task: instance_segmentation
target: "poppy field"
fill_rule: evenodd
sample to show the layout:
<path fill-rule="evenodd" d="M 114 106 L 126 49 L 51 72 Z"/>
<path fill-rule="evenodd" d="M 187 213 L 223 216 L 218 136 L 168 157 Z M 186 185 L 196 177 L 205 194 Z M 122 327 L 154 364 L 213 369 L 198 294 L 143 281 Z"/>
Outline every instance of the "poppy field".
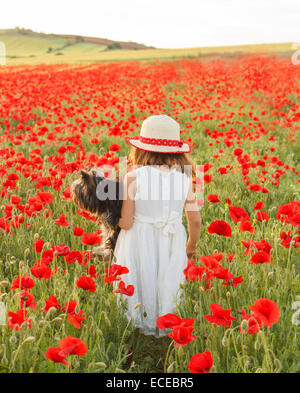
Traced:
<path fill-rule="evenodd" d="M 300 148 L 299 139 L 300 117 L 300 68 L 285 57 L 254 55 L 208 58 L 178 59 L 171 61 L 130 61 L 81 65 L 69 64 L 7 66 L 0 68 L 0 176 L 0 372 L 156 372 L 217 373 L 300 372 Z M 92 257 L 92 248 L 101 244 L 101 228 L 94 217 L 77 207 L 71 200 L 70 186 L 80 170 L 88 166 L 111 166 L 118 172 L 120 161 L 129 153 L 124 137 L 138 134 L 142 122 L 149 114 L 169 114 L 181 124 L 182 138 L 193 144 L 192 157 L 197 164 L 204 165 L 205 202 L 201 209 L 202 225 L 197 257 L 189 262 L 184 271 L 183 294 L 176 314 L 161 315 L 156 322 L 159 329 L 170 328 L 169 336 L 158 339 L 141 334 L 125 316 L 126 297 L 133 295 L 134 287 L 124 285 L 122 278 L 127 268 Z"/>

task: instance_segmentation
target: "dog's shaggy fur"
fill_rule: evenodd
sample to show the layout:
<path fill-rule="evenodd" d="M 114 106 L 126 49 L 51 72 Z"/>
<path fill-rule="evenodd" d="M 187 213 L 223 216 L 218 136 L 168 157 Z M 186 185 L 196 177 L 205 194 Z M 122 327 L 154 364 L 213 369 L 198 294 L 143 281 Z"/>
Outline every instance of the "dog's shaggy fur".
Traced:
<path fill-rule="evenodd" d="M 95 216 L 103 226 L 102 236 L 103 234 L 102 246 L 94 248 L 93 253 L 106 260 L 112 257 L 113 253 L 120 230 L 120 228 L 117 224 L 121 216 L 121 212 L 123 197 L 123 186 L 122 182 L 110 180 L 101 175 L 97 174 L 96 170 L 89 167 L 79 172 L 79 177 L 71 185 L 71 195 L 74 202 L 82 209 Z M 109 196 L 108 194 L 108 190 L 112 190 Z"/>

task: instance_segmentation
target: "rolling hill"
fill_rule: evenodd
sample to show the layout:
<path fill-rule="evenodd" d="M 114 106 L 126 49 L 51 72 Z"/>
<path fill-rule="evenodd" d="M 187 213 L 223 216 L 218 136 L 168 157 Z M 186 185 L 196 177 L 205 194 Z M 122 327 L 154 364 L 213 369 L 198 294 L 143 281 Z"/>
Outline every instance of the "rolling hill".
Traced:
<path fill-rule="evenodd" d="M 249 45 L 192 48 L 166 49 L 150 47 L 139 43 L 133 42 L 115 41 L 104 38 L 70 35 L 66 35 L 39 33 L 28 29 L 17 28 L 13 29 L 0 29 L 0 40 L 5 44 L 6 50 L 6 65 L 21 64 L 60 63 L 87 63 L 103 61 L 139 60 L 162 59 L 181 57 L 192 57 L 205 55 L 224 54 L 249 53 L 257 52 L 262 53 L 279 53 L 285 55 L 290 54 L 292 50 L 292 44 L 288 43 Z"/>

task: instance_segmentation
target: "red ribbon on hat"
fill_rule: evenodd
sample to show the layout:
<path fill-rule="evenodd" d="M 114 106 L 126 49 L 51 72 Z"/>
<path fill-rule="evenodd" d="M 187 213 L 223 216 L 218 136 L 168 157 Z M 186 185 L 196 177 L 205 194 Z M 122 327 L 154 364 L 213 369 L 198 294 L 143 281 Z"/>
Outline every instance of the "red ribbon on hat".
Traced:
<path fill-rule="evenodd" d="M 148 138 L 140 136 L 138 138 L 142 143 L 154 145 L 175 147 L 177 146 L 181 148 L 183 145 L 183 141 L 181 140 L 177 141 L 179 140 L 162 139 L 154 138 Z"/>

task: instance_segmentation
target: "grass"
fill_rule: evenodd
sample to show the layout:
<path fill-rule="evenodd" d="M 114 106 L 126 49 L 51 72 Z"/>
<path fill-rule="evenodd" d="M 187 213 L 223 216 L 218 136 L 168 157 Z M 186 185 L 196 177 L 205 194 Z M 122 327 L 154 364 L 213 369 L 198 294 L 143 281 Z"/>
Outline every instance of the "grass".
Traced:
<path fill-rule="evenodd" d="M 83 227 L 86 232 L 96 232 L 100 227 L 76 213 L 77 207 L 70 201 L 65 201 L 62 193 L 75 178 L 77 169 L 104 158 L 112 143 L 119 143 L 121 150 L 111 157 L 125 157 L 128 153 L 128 147 L 120 135 L 112 136 L 110 131 L 122 120 L 139 122 L 153 110 L 177 116 L 184 130 L 183 139 L 190 137 L 195 144 L 192 156 L 198 164 L 212 163 L 208 172 L 213 178 L 205 184 L 205 204 L 201 211 L 202 221 L 201 237 L 198 245 L 196 263 L 200 264 L 199 257 L 222 252 L 225 256 L 220 263 L 236 277 L 241 275 L 244 281 L 236 287 L 222 285 L 222 280 L 214 279 L 213 288 L 206 290 L 204 281 L 186 281 L 182 284 L 183 294 L 178 310 L 180 317 L 195 318 L 193 334 L 198 337 L 183 348 L 175 348 L 169 336 L 159 339 L 141 334 L 125 317 L 126 295 L 119 307 L 111 285 L 104 282 L 105 270 L 110 265 L 93 258 L 87 265 L 94 264 L 99 275 L 95 280 L 96 292 L 89 292 L 77 287 L 76 281 L 86 267 L 78 263 L 69 264 L 62 256 L 52 259 L 51 270 L 57 268 L 61 273 L 53 274 L 50 279 L 34 279 L 36 285 L 30 290 L 37 303 L 36 310 L 28 308 L 28 317 L 33 320 L 31 329 L 25 325 L 17 332 L 6 325 L 0 326 L 0 370 L 4 372 L 159 372 L 163 371 L 186 372 L 191 356 L 209 349 L 214 359 L 212 371 L 220 373 L 300 372 L 299 327 L 292 323 L 294 311 L 291 306 L 300 297 L 300 278 L 299 247 L 282 247 L 280 235 L 290 230 L 296 236 L 296 228 L 277 220 L 276 213 L 280 205 L 299 200 L 299 159 L 297 155 L 299 120 L 291 120 L 299 110 L 299 71 L 280 57 L 234 57 L 229 65 L 225 61 L 206 63 L 193 59 L 168 62 L 134 63 L 69 67 L 52 66 L 4 68 L 0 76 L 1 100 L 6 104 L 0 107 L 0 150 L 1 192 L 5 191 L 1 198 L 0 299 L 11 313 L 19 310 L 19 290 L 10 291 L 11 282 L 18 274 L 26 275 L 39 258 L 32 245 L 39 237 L 45 241 L 44 250 L 63 244 L 81 252 L 91 250 L 92 246 L 84 246 L 73 233 L 73 227 Z M 242 308 L 249 312 L 248 307 L 261 297 L 273 300 L 280 308 L 280 320 L 271 328 L 265 327 L 257 334 L 240 334 Z M 11 216 L 24 215 L 24 223 L 6 233 L 2 218 L 11 223 L 9 205 L 12 194 L 20 196 L 22 206 L 34 206 L 34 198 L 42 188 L 37 188 L 39 178 L 62 180 L 61 186 L 53 184 L 42 187 L 54 197 L 53 202 L 46 205 L 34 215 L 23 213 L 15 206 L 11 212 Z M 45 354 L 49 347 L 57 347 L 60 340 L 68 335 L 80 338 L 89 348 L 85 356 L 68 356 L 72 369 L 46 359 Z M 76 311 L 83 310 L 86 318 L 79 330 L 70 324 L 66 313 L 59 309 L 44 313 L 40 311 L 49 295 L 55 295 L 62 307 L 69 299 L 79 302 Z M 241 240 L 264 240 L 272 244 L 272 261 L 256 265 L 250 263 Z M 237 147 L 242 148 L 246 163 L 266 162 L 266 181 L 261 183 L 262 167 L 248 166 L 249 183 L 263 184 L 270 193 L 251 192 L 245 184 L 240 162 L 233 153 Z M 211 303 L 218 303 L 225 309 L 232 308 L 232 315 L 238 319 L 229 327 L 211 325 L 203 316 L 210 314 Z M 256 233 L 242 232 L 229 215 L 228 196 L 234 206 L 243 207 L 249 214 Z M 224 220 L 232 226 L 232 238 L 208 233 L 208 227 L 214 220 Z M 258 201 L 263 201 L 270 220 L 259 222 L 253 208 Z M 234 128 L 241 144 L 226 145 L 226 138 Z M 69 223 L 69 227 L 60 227 L 54 221 L 64 213 Z M 221 203 L 210 203 L 206 197 L 217 193 Z M 19 177 L 15 184 L 7 183 L 8 175 L 17 173 Z M 60 155 L 57 150 L 60 146 L 75 148 Z M 206 129 L 220 131 L 217 138 L 210 137 Z M 130 123 L 131 134 L 139 133 L 136 123 Z M 225 176 L 218 169 L 233 166 Z M 249 65 L 260 73 L 248 74 Z M 100 143 L 91 144 L 92 137 L 100 138 Z M 226 253 L 235 254 L 231 262 L 226 258 Z M 105 71 L 105 79 L 96 78 Z M 268 84 L 259 85 L 268 77 Z M 275 179 L 279 180 L 277 186 L 271 183 Z M 266 132 L 257 134 L 263 127 Z"/>

